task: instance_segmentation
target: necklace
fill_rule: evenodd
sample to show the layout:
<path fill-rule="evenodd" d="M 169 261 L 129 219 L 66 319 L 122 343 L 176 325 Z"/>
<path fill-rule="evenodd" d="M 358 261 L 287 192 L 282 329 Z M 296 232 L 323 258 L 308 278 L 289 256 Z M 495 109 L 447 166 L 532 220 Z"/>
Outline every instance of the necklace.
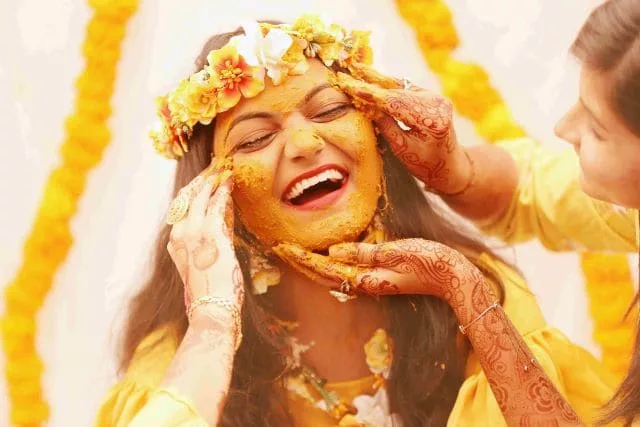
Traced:
<path fill-rule="evenodd" d="M 304 364 L 301 359 L 302 354 L 314 344 L 305 345 L 298 343 L 296 339 L 289 335 L 290 349 L 288 353 L 287 363 L 291 368 L 286 380 L 287 391 L 297 397 L 305 400 L 314 407 L 323 411 L 336 421 L 338 426 L 397 426 L 401 425 L 398 415 L 390 413 L 387 393 L 385 387 L 391 366 L 392 358 L 392 347 L 391 342 L 384 329 L 378 329 L 364 346 L 366 362 L 373 377 L 372 394 L 362 394 L 355 397 L 352 402 L 343 399 L 335 392 L 327 388 L 327 381 L 323 378 L 312 368 Z"/>

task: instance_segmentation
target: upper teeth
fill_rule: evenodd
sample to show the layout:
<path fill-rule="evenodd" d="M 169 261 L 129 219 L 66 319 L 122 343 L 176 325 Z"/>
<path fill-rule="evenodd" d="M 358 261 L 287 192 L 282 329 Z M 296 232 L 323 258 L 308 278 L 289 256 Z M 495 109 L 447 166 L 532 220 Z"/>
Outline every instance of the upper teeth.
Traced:
<path fill-rule="evenodd" d="M 334 182 L 341 181 L 344 179 L 343 173 L 335 169 L 328 169 L 314 176 L 307 178 L 303 179 L 295 184 L 287 194 L 286 196 L 286 200 L 290 200 L 300 195 L 307 189 L 321 182 L 329 180 Z"/>

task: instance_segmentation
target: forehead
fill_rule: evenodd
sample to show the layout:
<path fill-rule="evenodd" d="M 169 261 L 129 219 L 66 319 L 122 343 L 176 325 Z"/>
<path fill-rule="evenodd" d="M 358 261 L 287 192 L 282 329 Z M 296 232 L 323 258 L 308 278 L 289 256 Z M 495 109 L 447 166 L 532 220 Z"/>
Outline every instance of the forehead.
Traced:
<path fill-rule="evenodd" d="M 232 109 L 217 116 L 216 121 L 214 142 L 217 147 L 222 138 L 227 132 L 234 118 L 243 114 L 256 112 L 287 113 L 294 111 L 299 103 L 304 100 L 305 96 L 309 91 L 317 86 L 328 82 L 331 71 L 319 61 L 314 59 L 309 61 L 310 68 L 302 75 L 288 77 L 284 82 L 277 86 L 273 85 L 271 78 L 265 78 L 265 89 L 257 96 L 253 98 L 244 98 Z"/>

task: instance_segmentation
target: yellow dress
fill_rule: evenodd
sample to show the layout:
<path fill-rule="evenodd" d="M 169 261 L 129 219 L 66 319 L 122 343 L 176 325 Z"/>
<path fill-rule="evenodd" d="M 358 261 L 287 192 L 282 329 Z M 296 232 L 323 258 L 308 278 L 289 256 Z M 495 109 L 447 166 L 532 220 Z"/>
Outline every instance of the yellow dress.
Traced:
<path fill-rule="evenodd" d="M 482 225 L 485 230 L 510 242 L 518 242 L 537 236 L 549 249 L 566 250 L 580 248 L 632 251 L 637 247 L 634 227 L 633 212 L 624 211 L 586 197 L 577 184 L 578 165 L 574 153 L 570 151 L 558 155 L 545 150 L 529 139 L 504 142 L 503 147 L 512 153 L 521 170 L 522 177 L 518 191 L 504 216 Z M 597 417 L 599 409 L 612 395 L 616 381 L 591 354 L 573 343 L 560 331 L 547 325 L 536 300 L 521 276 L 487 255 L 480 259 L 488 267 L 499 273 L 505 285 L 506 297 L 504 309 L 554 384 L 569 401 L 583 421 L 589 424 Z M 163 333 L 167 336 L 149 352 L 139 351 L 125 377 L 111 389 L 98 414 L 96 426 L 166 427 L 207 426 L 189 401 L 174 391 L 160 388 L 161 381 L 178 345 L 178 337 L 159 330 L 140 345 L 146 347 Z M 477 426 L 500 427 L 506 424 L 475 354 L 471 353 L 467 363 L 466 378 L 462 385 L 448 422 L 448 426 Z M 298 426 L 335 426 L 335 422 L 324 412 L 311 406 L 307 401 L 292 395 L 288 398 L 291 413 Z M 374 377 L 367 377 L 358 380 L 326 385 L 349 403 L 356 395 L 372 394 Z"/>
<path fill-rule="evenodd" d="M 614 380 L 591 354 L 573 344 L 558 330 L 547 325 L 533 294 L 527 290 L 525 282 L 517 273 L 487 256 L 483 256 L 482 262 L 499 273 L 505 283 L 506 293 L 505 311 L 521 333 L 538 360 L 558 389 L 565 395 L 582 419 L 586 421 L 594 419 L 600 406 L 610 398 L 614 389 Z M 98 414 L 96 426 L 169 427 L 206 426 L 205 422 L 197 413 L 190 402 L 175 391 L 160 388 L 163 376 L 178 346 L 178 338 L 166 331 L 158 331 L 144 341 L 125 377 L 111 389 Z M 506 424 L 484 374 L 475 356 L 471 354 L 468 360 L 466 377 L 448 422 L 448 426 L 483 426 L 498 427 Z M 324 412 L 311 406 L 307 401 L 292 395 L 290 399 L 290 411 L 298 426 L 335 426 L 335 422 Z M 327 385 L 327 389 L 335 391 L 346 401 L 350 402 L 356 395 L 369 394 L 373 391 L 373 377 L 368 377 L 358 380 Z M 166 335 L 163 340 L 149 351 L 143 351 L 162 334 Z"/>
<path fill-rule="evenodd" d="M 508 151 L 516 161 L 520 172 L 520 180 L 518 189 L 507 211 L 500 217 L 479 225 L 486 233 L 499 237 L 509 243 L 518 243 L 537 237 L 546 248 L 556 251 L 579 250 L 630 252 L 638 250 L 640 234 L 637 218 L 638 210 L 623 208 L 590 198 L 581 190 L 578 180 L 580 169 L 578 158 L 574 151 L 570 148 L 560 151 L 555 151 L 543 146 L 528 138 L 505 141 L 497 145 Z"/>

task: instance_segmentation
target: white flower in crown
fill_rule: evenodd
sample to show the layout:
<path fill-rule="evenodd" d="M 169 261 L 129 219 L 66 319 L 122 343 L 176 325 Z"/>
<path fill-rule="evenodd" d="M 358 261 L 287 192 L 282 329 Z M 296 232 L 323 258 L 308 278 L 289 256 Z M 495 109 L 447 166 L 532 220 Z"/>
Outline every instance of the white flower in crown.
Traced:
<path fill-rule="evenodd" d="M 353 405 L 358 411 L 354 416 L 357 422 L 367 427 L 402 427 L 402 421 L 399 414 L 391 414 L 387 392 L 383 386 L 378 390 L 376 394 L 372 396 L 366 395 L 361 395 L 354 398 Z"/>
<path fill-rule="evenodd" d="M 233 37 L 229 42 L 235 45 L 239 54 L 242 55 L 247 63 L 252 66 L 259 66 L 265 69 L 267 74 L 275 85 L 279 84 L 288 76 L 289 72 L 292 67 L 283 58 L 287 52 L 294 43 L 294 38 L 284 30 L 277 28 L 271 28 L 265 37 L 259 24 L 254 21 L 249 21 L 242 24 L 245 35 Z"/>

